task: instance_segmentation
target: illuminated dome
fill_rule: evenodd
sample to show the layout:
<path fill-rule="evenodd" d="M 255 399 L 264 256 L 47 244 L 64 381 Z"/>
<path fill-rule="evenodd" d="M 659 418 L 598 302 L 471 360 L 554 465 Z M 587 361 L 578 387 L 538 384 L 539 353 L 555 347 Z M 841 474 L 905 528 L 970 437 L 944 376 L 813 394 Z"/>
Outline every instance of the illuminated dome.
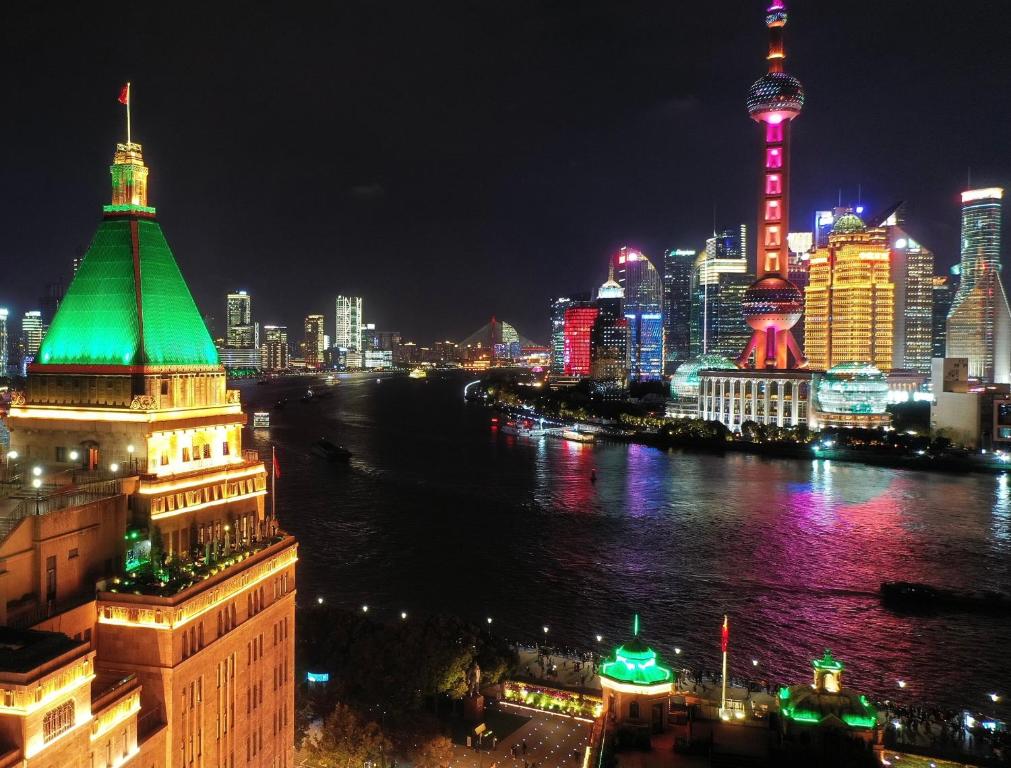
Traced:
<path fill-rule="evenodd" d="M 878 714 L 876 709 L 865 696 L 842 685 L 844 664 L 833 657 L 827 649 L 822 658 L 813 660 L 814 684 L 805 684 L 781 688 L 779 692 L 780 714 L 790 723 L 806 726 L 824 725 L 839 728 L 870 730 L 878 727 Z"/>
<path fill-rule="evenodd" d="M 746 291 L 742 301 L 742 309 L 747 323 L 753 330 L 764 330 L 774 325 L 778 330 L 785 330 L 793 327 L 800 319 L 803 309 L 803 294 L 792 282 L 776 275 L 767 275 L 750 286 Z"/>
<path fill-rule="evenodd" d="M 860 217 L 853 213 L 846 213 L 839 217 L 835 222 L 832 229 L 832 233 L 837 234 L 851 234 L 866 231 L 866 226 L 864 222 Z"/>
<path fill-rule="evenodd" d="M 835 414 L 868 415 L 885 414 L 888 400 L 888 385 L 885 377 L 879 369 L 867 363 L 851 362 L 836 365 L 829 369 L 818 383 L 816 393 L 819 410 L 824 413 Z"/>
<path fill-rule="evenodd" d="M 673 671 L 662 664 L 656 652 L 641 639 L 638 633 L 638 617 L 636 615 L 632 639 L 615 649 L 613 657 L 606 660 L 601 664 L 599 672 L 602 684 L 605 688 L 619 686 L 632 686 L 646 690 L 660 685 L 669 689 L 675 678 Z"/>
<path fill-rule="evenodd" d="M 755 119 L 761 119 L 767 116 L 779 115 L 780 119 L 788 119 L 796 116 L 802 109 L 805 97 L 803 87 L 798 79 L 784 72 L 769 72 L 757 80 L 749 90 L 747 98 L 747 107 L 750 116 Z"/>
<path fill-rule="evenodd" d="M 738 366 L 733 361 L 719 354 L 705 354 L 687 361 L 678 366 L 671 379 L 670 391 L 672 397 L 689 399 L 698 397 L 700 385 L 699 373 L 703 370 L 737 370 Z"/>

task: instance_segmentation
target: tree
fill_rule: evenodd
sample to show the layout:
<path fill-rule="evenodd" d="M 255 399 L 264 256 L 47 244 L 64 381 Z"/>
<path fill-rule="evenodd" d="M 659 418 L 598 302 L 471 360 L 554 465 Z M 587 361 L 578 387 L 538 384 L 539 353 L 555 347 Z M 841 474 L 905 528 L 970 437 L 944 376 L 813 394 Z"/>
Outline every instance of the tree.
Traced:
<path fill-rule="evenodd" d="M 324 721 L 321 727 L 310 733 L 306 740 L 306 752 L 310 763 L 318 768 L 358 768 L 368 761 L 382 762 L 391 749 L 391 744 L 376 723 L 363 721 L 359 715 L 347 705 L 338 704 L 333 711 Z"/>
<path fill-rule="evenodd" d="M 437 735 L 419 744 L 418 748 L 411 753 L 412 764 L 417 768 L 447 768 L 453 760 L 453 742 L 444 735 Z"/>

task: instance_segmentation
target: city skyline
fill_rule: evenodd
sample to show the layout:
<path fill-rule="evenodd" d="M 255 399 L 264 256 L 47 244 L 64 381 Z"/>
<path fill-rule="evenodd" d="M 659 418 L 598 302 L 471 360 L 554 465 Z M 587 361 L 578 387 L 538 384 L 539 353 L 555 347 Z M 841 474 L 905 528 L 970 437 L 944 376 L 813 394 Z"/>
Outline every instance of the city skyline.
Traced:
<path fill-rule="evenodd" d="M 375 321 L 419 339 L 458 338 L 493 311 L 544 342 L 543 302 L 570 290 L 592 290 L 607 276 L 598 258 L 626 242 L 659 261 L 668 248 L 698 248 L 713 228 L 713 206 L 719 226 L 751 219 L 756 138 L 739 116 L 739 101 L 765 43 L 752 15 L 726 4 L 685 11 L 659 8 L 644 33 L 634 12 L 613 8 L 567 11 L 512 7 L 492 41 L 467 14 L 450 14 L 452 31 L 489 47 L 474 63 L 487 82 L 478 96 L 461 97 L 453 80 L 428 93 L 437 105 L 463 98 L 467 119 L 447 133 L 425 110 L 389 151 L 362 133 L 365 123 L 385 137 L 398 122 L 400 106 L 375 102 L 372 83 L 351 78 L 334 87 L 359 114 L 316 163 L 301 163 L 301 149 L 265 137 L 266 126 L 282 136 L 308 124 L 326 126 L 336 117 L 328 105 L 287 96 L 297 63 L 286 60 L 260 80 L 230 69 L 234 93 L 197 61 L 176 84 L 166 80 L 178 61 L 157 61 L 153 47 L 130 41 L 129 73 L 116 61 L 95 61 L 70 72 L 18 71 L 9 91 L 15 101 L 28 89 L 67 94 L 66 113 L 95 115 L 74 136 L 48 99 L 3 134 L 11 146 L 39 140 L 52 147 L 46 157 L 11 162 L 20 193 L 7 207 L 7 229 L 22 219 L 8 246 L 22 262 L 0 301 L 19 317 L 55 278 L 67 280 L 73 260 L 86 245 L 88 199 L 101 200 L 92 178 L 105 161 L 94 148 L 120 128 L 117 114 L 102 114 L 100 82 L 112 93 L 127 78 L 135 83 L 137 139 L 156 147 L 159 159 L 202 155 L 206 136 L 195 121 L 209 121 L 216 150 L 208 161 L 160 178 L 154 198 L 184 224 L 185 274 L 197 263 L 210 266 L 194 292 L 203 313 L 218 314 L 219 295 L 240 285 L 259 295 L 262 320 L 298 328 L 306 312 L 323 312 L 337 291 L 369 296 Z M 972 186 L 1001 185 L 1011 176 L 1011 158 L 984 137 L 987 122 L 969 110 L 936 118 L 935 93 L 948 91 L 977 104 L 998 88 L 1004 70 L 984 55 L 996 14 L 981 2 L 909 16 L 897 8 L 879 9 L 869 33 L 860 20 L 802 1 L 795 7 L 790 53 L 815 101 L 797 130 L 793 207 L 796 221 L 843 198 L 876 209 L 905 198 L 910 229 L 937 257 L 940 272 L 958 259 L 958 194 L 972 169 Z M 959 78 L 940 67 L 928 84 L 903 77 L 884 94 L 866 93 L 866 110 L 897 115 L 896 128 L 840 132 L 845 106 L 831 97 L 840 82 L 866 80 L 893 57 L 922 63 L 941 42 L 974 76 Z M 527 17 L 549 30 L 579 22 L 563 49 L 577 64 L 569 79 L 558 71 L 557 53 L 539 52 L 550 76 L 538 85 L 528 67 L 503 57 L 499 34 L 537 35 L 521 23 Z M 598 62 L 601 37 L 613 27 L 648 35 L 629 61 Z M 248 175 L 272 167 L 294 170 L 300 189 L 312 192 L 313 201 L 259 188 Z M 72 32 L 64 19 L 46 37 L 67 42 L 52 58 L 76 55 L 91 26 L 106 24 L 98 13 Z M 123 24 L 153 29 L 156 37 L 189 35 L 156 11 L 140 11 Z M 33 223 L 44 203 L 68 208 L 67 226 L 39 237 Z M 830 36 L 851 41 L 845 65 L 832 63 L 814 53 Z M 960 136 L 956 149 L 924 165 L 919 160 L 942 133 Z M 229 168 L 226 196 L 194 194 L 218 168 Z M 48 45 L 29 32 L 12 39 L 8 55 Z M 505 290 L 513 273 L 534 277 L 543 290 Z M 435 287 L 457 295 L 453 317 L 438 311 Z M 528 209 L 547 195 L 556 203 L 551 218 Z M 453 173 L 438 179 L 426 169 L 449 156 Z M 623 178 L 635 179 L 634 191 L 616 200 L 612 186 Z M 669 183 L 677 173 L 693 173 L 698 182 L 689 188 Z M 226 111 L 243 130 L 223 141 Z M 290 109 L 288 117 L 266 116 L 276 98 Z M 59 175 L 68 189 L 52 191 L 38 181 Z M 493 155 L 475 173 L 464 166 L 481 153 Z M 436 56 L 432 74 L 444 75 L 453 62 Z M 393 13 L 388 32 L 395 40 L 405 21 Z M 441 32 L 404 56 L 426 54 Z M 603 88 L 601 106 L 589 106 L 591 88 Z M 720 67 L 696 53 L 712 45 Z M 225 35 L 223 45 L 244 49 L 239 35 Z M 388 274 L 400 274 L 413 291 L 387 281 Z M 749 56 L 720 56 L 724 47 L 749 51 Z M 568 147 L 556 159 L 543 155 L 546 147 Z M 695 173 L 696 154 L 705 156 L 706 174 Z M 549 104 L 563 84 L 574 94 Z M 257 267 L 236 279 L 243 258 Z M 211 16 L 208 30 L 222 29 L 225 20 Z M 390 64 L 363 79 L 390 76 Z M 585 273 L 583 284 L 571 286 L 569 274 Z M 385 156 L 401 158 L 404 171 L 391 167 Z M 543 120 L 517 117 L 540 108 Z M 501 110 L 507 119 L 487 133 Z M 248 98 L 255 79 L 258 98 Z"/>

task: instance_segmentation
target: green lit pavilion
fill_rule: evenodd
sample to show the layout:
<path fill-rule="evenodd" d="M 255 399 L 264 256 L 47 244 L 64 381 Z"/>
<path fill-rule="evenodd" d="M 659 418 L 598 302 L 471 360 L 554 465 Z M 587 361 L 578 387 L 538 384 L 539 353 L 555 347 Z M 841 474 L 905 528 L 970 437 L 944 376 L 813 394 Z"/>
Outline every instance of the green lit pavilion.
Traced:
<path fill-rule="evenodd" d="M 640 638 L 639 631 L 639 618 L 635 615 L 632 639 L 615 649 L 613 656 L 604 661 L 600 668 L 600 678 L 605 700 L 604 705 L 604 715 L 623 729 L 642 728 L 660 730 L 665 729 L 668 701 L 676 677 L 673 670 L 663 664 L 657 653 Z"/>
<path fill-rule="evenodd" d="M 788 733 L 798 727 L 814 726 L 865 732 L 870 736 L 878 727 L 878 712 L 865 696 L 842 686 L 841 680 L 845 665 L 834 657 L 827 649 L 821 658 L 813 660 L 814 680 L 813 685 L 798 685 L 780 688 L 779 699 L 781 720 L 784 728 Z"/>

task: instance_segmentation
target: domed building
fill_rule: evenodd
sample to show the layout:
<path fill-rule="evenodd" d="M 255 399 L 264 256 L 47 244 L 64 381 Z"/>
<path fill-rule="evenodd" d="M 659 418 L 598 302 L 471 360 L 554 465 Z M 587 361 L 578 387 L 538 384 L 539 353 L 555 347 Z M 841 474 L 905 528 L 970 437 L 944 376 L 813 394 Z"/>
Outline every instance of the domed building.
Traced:
<path fill-rule="evenodd" d="M 886 378 L 878 368 L 867 363 L 851 362 L 836 365 L 820 376 L 816 386 L 817 421 L 821 427 L 851 427 L 874 428 L 886 426 L 891 423 L 891 415 L 887 412 L 888 396 L 888 384 Z"/>
<path fill-rule="evenodd" d="M 632 639 L 615 649 L 613 656 L 602 662 L 599 672 L 604 699 L 604 720 L 615 726 L 619 732 L 629 732 L 648 738 L 649 733 L 664 731 L 668 704 L 676 677 L 673 670 L 663 665 L 656 652 L 642 640 L 639 634 L 639 618 L 635 615 Z"/>
<path fill-rule="evenodd" d="M 673 399 L 682 401 L 689 400 L 693 401 L 697 400 L 700 384 L 699 373 L 703 370 L 736 370 L 738 366 L 731 360 L 723 355 L 715 354 L 703 354 L 682 363 L 675 371 L 671 379 L 670 388 L 670 394 Z"/>
<path fill-rule="evenodd" d="M 797 741 L 805 744 L 824 739 L 826 731 L 841 732 L 872 744 L 879 734 L 877 710 L 865 696 L 842 685 L 843 662 L 836 660 L 827 649 L 821 658 L 813 660 L 814 684 L 800 684 L 779 689 L 779 699 L 780 729 L 784 739 Z"/>

